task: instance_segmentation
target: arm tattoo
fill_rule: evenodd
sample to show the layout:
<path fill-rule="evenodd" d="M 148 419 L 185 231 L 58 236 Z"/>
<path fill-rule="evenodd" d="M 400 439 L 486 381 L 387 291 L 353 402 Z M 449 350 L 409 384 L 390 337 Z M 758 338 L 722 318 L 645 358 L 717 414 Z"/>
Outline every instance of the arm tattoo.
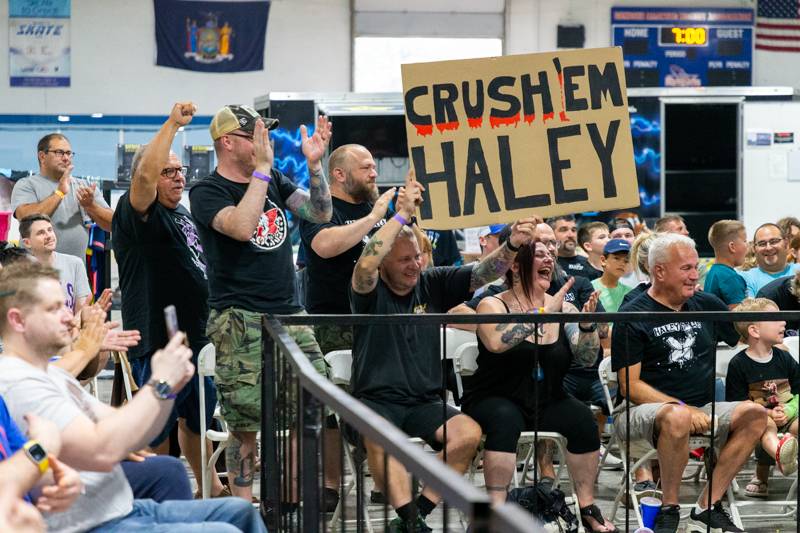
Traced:
<path fill-rule="evenodd" d="M 503 276 L 510 267 L 516 254 L 503 245 L 486 257 L 473 268 L 471 274 L 470 287 L 473 291 Z"/>
<path fill-rule="evenodd" d="M 295 206 L 289 207 L 301 217 L 312 222 L 326 222 L 330 220 L 332 213 L 332 202 L 327 181 L 321 169 L 318 173 L 311 172 L 309 182 L 309 191 L 299 198 Z M 295 194 L 302 190 L 298 189 Z"/>
<path fill-rule="evenodd" d="M 589 367 L 594 363 L 598 355 L 600 348 L 600 339 L 597 331 L 587 332 L 581 331 L 577 323 L 566 323 L 564 328 L 569 340 L 571 350 L 576 362 L 580 366 Z"/>
<path fill-rule="evenodd" d="M 535 324 L 531 323 L 523 324 L 497 324 L 496 331 L 501 332 L 501 342 L 510 348 L 514 347 L 535 332 Z"/>
<path fill-rule="evenodd" d="M 382 247 L 384 241 L 377 240 L 372 238 L 365 246 L 362 252 L 362 256 L 366 257 L 369 256 L 378 256 L 378 249 Z"/>

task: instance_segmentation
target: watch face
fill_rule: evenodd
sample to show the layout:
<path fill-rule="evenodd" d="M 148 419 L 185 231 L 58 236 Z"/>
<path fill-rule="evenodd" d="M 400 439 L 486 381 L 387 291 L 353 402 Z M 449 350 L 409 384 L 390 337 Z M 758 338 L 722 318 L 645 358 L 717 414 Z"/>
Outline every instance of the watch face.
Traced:
<path fill-rule="evenodd" d="M 41 445 L 37 443 L 29 447 L 28 451 L 30 455 L 35 461 L 40 462 L 47 458 L 47 454 Z"/>
<path fill-rule="evenodd" d="M 171 387 L 165 382 L 160 381 L 155 384 L 155 389 L 158 395 L 163 398 L 167 398 L 171 392 Z"/>

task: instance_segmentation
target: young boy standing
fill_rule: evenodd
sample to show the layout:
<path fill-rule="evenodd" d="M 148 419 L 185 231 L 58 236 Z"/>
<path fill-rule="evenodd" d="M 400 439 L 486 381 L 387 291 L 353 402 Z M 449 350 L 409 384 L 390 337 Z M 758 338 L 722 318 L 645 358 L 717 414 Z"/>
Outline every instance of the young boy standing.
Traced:
<path fill-rule="evenodd" d="M 745 257 L 747 253 L 747 239 L 745 227 L 741 222 L 734 220 L 720 220 L 713 224 L 708 233 L 708 239 L 715 252 L 715 261 L 708 273 L 705 282 L 704 291 L 717 296 L 732 309 L 746 298 L 746 281 L 733 269 L 744 264 Z"/>
<path fill-rule="evenodd" d="M 580 227 L 577 235 L 579 247 L 586 252 L 588 264 L 586 272 L 586 276 L 591 280 L 597 279 L 601 276 L 603 271 L 602 264 L 603 249 L 609 238 L 609 234 L 608 226 L 602 222 L 596 221 L 583 224 Z"/>
<path fill-rule="evenodd" d="M 625 296 L 632 288 L 620 282 L 620 278 L 624 276 L 628 268 L 631 245 L 626 239 L 611 239 L 604 245 L 602 259 L 603 274 L 592 282 L 593 287 L 600 292 L 600 300 L 606 312 L 617 312 Z"/>
<path fill-rule="evenodd" d="M 768 497 L 767 484 L 771 465 L 777 463 L 780 471 L 785 477 L 797 471 L 798 394 L 800 390 L 800 366 L 789 353 L 775 347 L 783 341 L 786 322 L 782 321 L 770 321 L 760 322 L 746 321 L 735 323 L 736 329 L 749 345 L 731 359 L 726 379 L 726 401 L 741 401 L 750 400 L 767 408 L 769 416 L 767 428 L 761 438 L 761 446 L 756 448 L 757 465 L 755 475 L 746 487 L 746 495 L 754 497 Z M 778 311 L 777 306 L 770 300 L 763 298 L 748 298 L 735 308 L 736 312 Z M 784 434 L 780 439 L 778 433 Z"/>

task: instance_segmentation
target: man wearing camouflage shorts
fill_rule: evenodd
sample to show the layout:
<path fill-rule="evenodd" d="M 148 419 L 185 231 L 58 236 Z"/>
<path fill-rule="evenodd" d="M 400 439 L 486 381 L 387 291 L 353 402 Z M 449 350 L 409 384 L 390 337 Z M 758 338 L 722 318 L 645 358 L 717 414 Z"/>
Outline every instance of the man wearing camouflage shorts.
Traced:
<path fill-rule="evenodd" d="M 226 461 L 233 494 L 248 500 L 252 499 L 257 434 L 261 419 L 261 316 L 265 314 L 295 314 L 303 312 L 295 293 L 293 260 L 286 209 L 301 218 L 315 222 L 326 222 L 331 218 L 331 199 L 321 162 L 331 135 L 331 128 L 328 120 L 320 116 L 313 136 L 309 137 L 305 127 L 301 127 L 302 150 L 307 159 L 310 176 L 309 191 L 298 189 L 289 178 L 273 168 L 273 153 L 267 132 L 278 125 L 277 119 L 261 118 L 251 107 L 230 105 L 219 110 L 209 126 L 218 162 L 215 171 L 192 188 L 190 195 L 191 210 L 205 251 L 208 265 L 210 311 L 207 332 L 217 351 L 216 383 L 221 407 L 234 439 L 226 451 Z M 325 376 L 325 364 L 311 328 L 307 326 L 291 326 L 288 331 L 318 370 Z"/>

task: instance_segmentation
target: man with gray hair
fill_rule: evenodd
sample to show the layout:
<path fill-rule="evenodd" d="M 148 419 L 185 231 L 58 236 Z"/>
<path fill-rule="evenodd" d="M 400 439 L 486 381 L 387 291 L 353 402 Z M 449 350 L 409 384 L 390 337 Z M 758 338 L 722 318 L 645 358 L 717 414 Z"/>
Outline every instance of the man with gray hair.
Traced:
<path fill-rule="evenodd" d="M 651 319 L 615 324 L 612 335 L 612 368 L 619 373 L 620 395 L 630 400 L 630 440 L 657 448 L 660 462 L 663 504 L 654 527 L 655 533 L 676 531 L 680 521 L 678 494 L 682 475 L 689 457 L 689 436 L 707 434 L 711 429 L 712 421 L 710 416 L 714 392 L 713 382 L 715 369 L 712 362 L 717 340 L 723 340 L 733 347 L 739 338 L 730 322 L 684 321 L 677 315 L 674 321 Z M 752 402 L 718 402 L 715 407 L 715 447 L 719 452 L 713 473 L 709 507 L 708 485 L 702 492 L 690 515 L 687 531 L 705 531 L 707 526 L 718 532 L 741 532 L 721 505 L 721 499 L 735 475 L 751 454 L 766 426 L 767 412 Z M 728 311 L 727 306 L 715 296 L 696 290 L 698 257 L 693 239 L 679 234 L 665 234 L 655 238 L 650 247 L 648 261 L 652 287 L 620 308 L 620 312 Z M 622 439 L 626 434 L 626 416 L 618 416 L 614 427 Z"/>
<path fill-rule="evenodd" d="M 186 169 L 170 147 L 179 128 L 189 124 L 195 111 L 194 103 L 186 102 L 174 105 L 167 120 L 150 142 L 137 150 L 131 165 L 131 188 L 120 199 L 113 217 L 114 249 L 119 267 L 122 302 L 122 318 L 126 329 L 138 329 L 141 333 L 141 343 L 128 351 L 134 380 L 141 389 L 151 378 L 151 355 L 169 341 L 163 311 L 169 305 L 175 305 L 179 330 L 185 331 L 195 367 L 200 350 L 209 342 L 205 333 L 208 311 L 208 289 L 205 257 L 190 212 L 180 203 L 186 182 Z M 166 425 L 150 444 L 157 449 L 162 444 L 168 446 L 167 438 L 177 420 L 181 447 L 197 479 L 201 478 L 202 471 L 200 426 L 199 403 L 199 378 L 197 372 L 179 394 Z M 213 380 L 205 377 L 206 425 L 210 426 L 216 400 Z M 215 496 L 222 494 L 223 486 L 212 468 L 211 494 Z"/>

